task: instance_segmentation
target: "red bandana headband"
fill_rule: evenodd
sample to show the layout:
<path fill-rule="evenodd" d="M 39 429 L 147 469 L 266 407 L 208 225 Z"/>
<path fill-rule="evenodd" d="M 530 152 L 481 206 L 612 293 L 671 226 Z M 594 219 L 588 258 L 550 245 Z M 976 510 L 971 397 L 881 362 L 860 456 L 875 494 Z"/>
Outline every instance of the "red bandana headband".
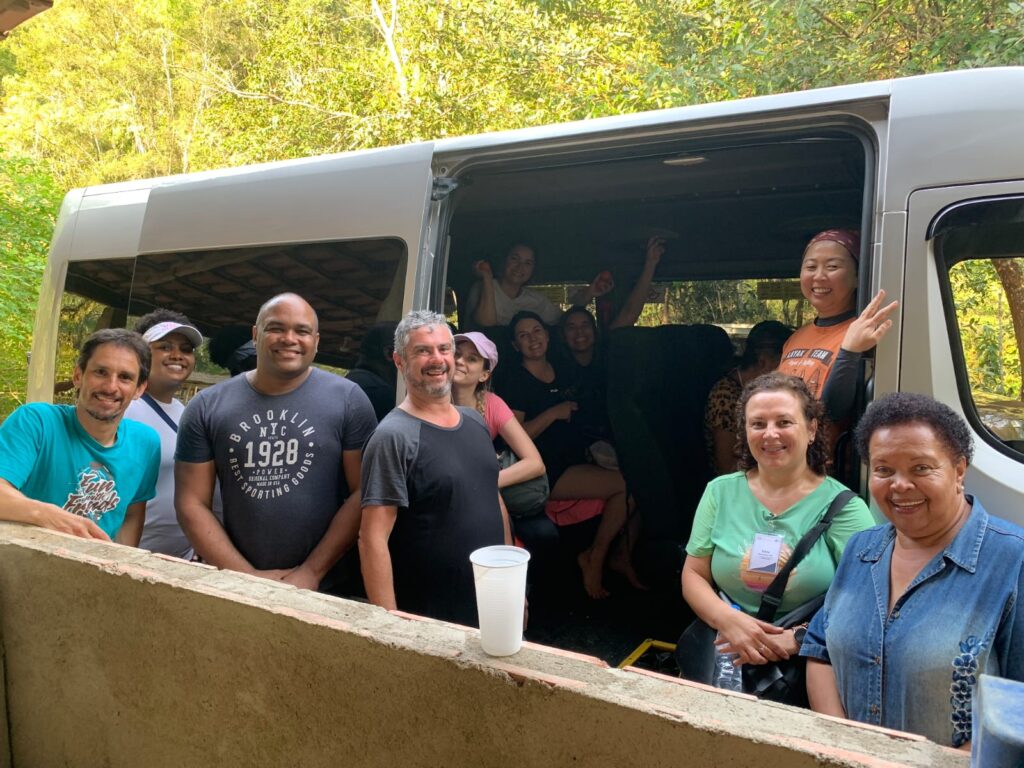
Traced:
<path fill-rule="evenodd" d="M 819 242 L 828 241 L 837 243 L 844 247 L 849 253 L 855 262 L 859 262 L 860 246 L 860 237 L 859 232 L 847 229 L 830 229 L 821 232 L 816 235 L 810 240 L 805 249 L 804 254 L 813 245 Z"/>

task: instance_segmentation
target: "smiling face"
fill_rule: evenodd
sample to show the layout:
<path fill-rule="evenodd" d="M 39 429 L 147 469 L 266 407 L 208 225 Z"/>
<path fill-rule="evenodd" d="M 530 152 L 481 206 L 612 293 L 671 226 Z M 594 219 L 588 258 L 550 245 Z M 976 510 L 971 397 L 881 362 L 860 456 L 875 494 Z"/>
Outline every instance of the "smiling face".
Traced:
<path fill-rule="evenodd" d="M 316 314 L 310 305 L 298 296 L 284 295 L 264 307 L 254 327 L 254 341 L 257 352 L 257 372 L 279 379 L 291 379 L 305 374 L 309 368 L 317 351 L 319 339 Z"/>
<path fill-rule="evenodd" d="M 443 400 L 450 397 L 452 382 L 455 371 L 454 346 L 451 333 L 447 326 L 435 325 L 416 328 L 409 335 L 409 341 L 400 355 L 397 351 L 394 356 L 395 362 L 402 374 L 410 394 L 423 396 L 428 399 Z"/>
<path fill-rule="evenodd" d="M 195 368 L 195 355 L 194 346 L 190 340 L 181 333 L 173 332 L 149 344 L 152 360 L 148 386 L 151 394 L 171 394 L 186 381 Z"/>
<path fill-rule="evenodd" d="M 453 381 L 456 386 L 467 386 L 471 385 L 475 388 L 490 379 L 490 371 L 485 369 L 486 362 L 472 342 L 467 340 L 458 343 L 455 350 L 454 359 L 454 374 Z"/>
<path fill-rule="evenodd" d="M 84 369 L 76 367 L 73 376 L 73 383 L 78 392 L 76 405 L 80 418 L 84 415 L 99 422 L 117 422 L 131 402 L 142 394 L 144 387 L 139 384 L 140 367 L 138 355 L 131 349 L 110 343 L 103 343 L 94 349 Z"/>
<path fill-rule="evenodd" d="M 745 425 L 747 445 L 760 470 L 791 470 L 807 465 L 807 449 L 814 439 L 818 425 L 816 420 L 807 421 L 802 403 L 796 394 L 785 390 L 769 390 L 756 393 L 748 399 L 745 409 Z"/>
<path fill-rule="evenodd" d="M 506 257 L 502 272 L 501 282 L 506 285 L 521 287 L 528 283 L 534 270 L 535 262 L 534 252 L 530 247 L 523 245 L 517 245 L 510 250 Z"/>
<path fill-rule="evenodd" d="M 549 341 L 548 333 L 542 324 L 533 318 L 525 318 L 517 322 L 513 330 L 513 344 L 520 353 L 525 361 L 546 359 Z"/>
<path fill-rule="evenodd" d="M 922 423 L 910 423 L 878 428 L 872 435 L 869 442 L 870 492 L 883 513 L 899 533 L 911 539 L 924 541 L 940 539 L 959 524 L 964 506 L 963 483 L 968 461 L 963 457 L 955 458 L 929 425 Z"/>
<path fill-rule="evenodd" d="M 567 348 L 576 355 L 585 354 L 593 349 L 596 339 L 596 333 L 593 318 L 587 313 L 576 311 L 567 316 L 563 322 L 563 332 Z"/>
<path fill-rule="evenodd" d="M 856 303 L 857 273 L 857 264 L 844 246 L 832 241 L 819 241 L 810 246 L 804 254 L 800 275 L 801 292 L 815 309 L 819 317 L 826 318 L 833 317 L 854 309 Z"/>

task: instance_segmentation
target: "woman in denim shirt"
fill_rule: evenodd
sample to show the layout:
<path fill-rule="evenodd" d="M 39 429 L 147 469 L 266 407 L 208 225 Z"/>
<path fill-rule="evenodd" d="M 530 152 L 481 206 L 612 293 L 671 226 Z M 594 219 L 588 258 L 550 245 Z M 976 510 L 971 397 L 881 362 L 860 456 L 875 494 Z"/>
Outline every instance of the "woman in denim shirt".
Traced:
<path fill-rule="evenodd" d="M 811 706 L 816 711 L 919 734 L 945 745 L 970 747 L 972 695 L 979 673 L 1024 681 L 1024 529 L 987 514 L 979 501 L 964 493 L 964 476 L 972 455 L 971 435 L 963 419 L 946 406 L 924 395 L 898 393 L 884 396 L 869 407 L 857 429 L 858 449 L 868 460 L 871 494 L 890 523 L 858 534 L 850 540 L 823 607 L 810 625 L 800 653 L 808 658 L 807 683 Z"/>

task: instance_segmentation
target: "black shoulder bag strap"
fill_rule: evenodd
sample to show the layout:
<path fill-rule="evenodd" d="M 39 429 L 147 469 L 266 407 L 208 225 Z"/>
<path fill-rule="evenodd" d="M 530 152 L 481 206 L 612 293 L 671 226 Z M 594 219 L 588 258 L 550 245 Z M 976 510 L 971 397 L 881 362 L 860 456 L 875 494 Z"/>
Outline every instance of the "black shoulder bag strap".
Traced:
<path fill-rule="evenodd" d="M 155 411 L 170 428 L 176 434 L 178 430 L 178 427 L 166 412 L 160 406 L 149 393 L 143 393 L 140 398 Z"/>
<path fill-rule="evenodd" d="M 857 495 L 852 490 L 844 490 L 835 497 L 821 520 L 803 536 L 794 549 L 789 559 L 763 594 L 756 618 L 770 623 L 774 621 L 790 576 L 792 571 L 806 555 L 828 528 L 837 513 Z"/>

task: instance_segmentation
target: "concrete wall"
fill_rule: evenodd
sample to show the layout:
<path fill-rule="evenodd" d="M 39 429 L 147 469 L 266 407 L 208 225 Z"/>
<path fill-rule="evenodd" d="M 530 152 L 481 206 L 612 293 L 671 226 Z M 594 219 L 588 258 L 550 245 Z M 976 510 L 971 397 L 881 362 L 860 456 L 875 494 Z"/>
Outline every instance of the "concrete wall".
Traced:
<path fill-rule="evenodd" d="M 0 728 L 0 766 L 43 768 L 50 766 L 506 766 L 788 766 L 965 766 L 967 757 L 915 737 L 853 724 L 645 673 L 610 669 L 593 659 L 531 645 L 507 660 L 490 659 L 481 652 L 475 631 L 405 616 L 248 577 L 11 524 L 0 524 L 0 617 L 7 728 Z"/>

